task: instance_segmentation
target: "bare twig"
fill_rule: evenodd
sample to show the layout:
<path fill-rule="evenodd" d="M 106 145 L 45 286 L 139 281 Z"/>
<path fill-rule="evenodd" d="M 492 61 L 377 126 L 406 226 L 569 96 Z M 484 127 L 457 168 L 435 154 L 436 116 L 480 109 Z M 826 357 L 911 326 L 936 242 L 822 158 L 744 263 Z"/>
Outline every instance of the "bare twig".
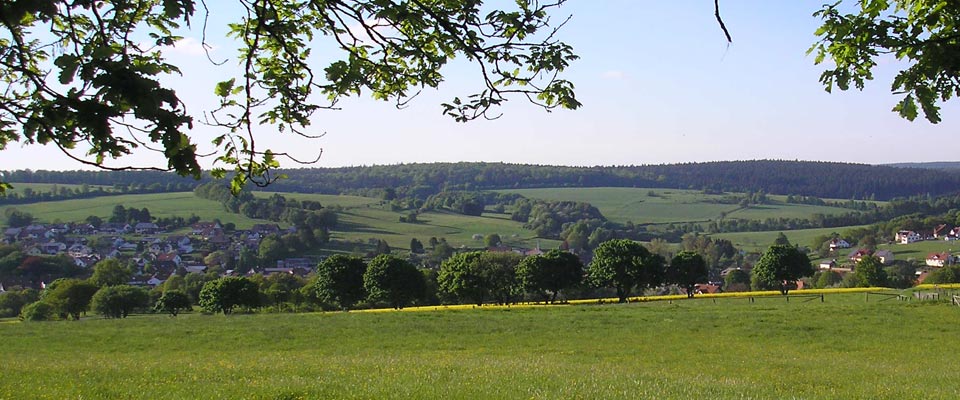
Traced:
<path fill-rule="evenodd" d="M 720 15 L 719 8 L 719 0 L 715 0 L 715 15 L 716 19 L 724 33 L 728 42 L 728 43 L 732 43 L 732 39 L 730 34 L 723 21 Z"/>

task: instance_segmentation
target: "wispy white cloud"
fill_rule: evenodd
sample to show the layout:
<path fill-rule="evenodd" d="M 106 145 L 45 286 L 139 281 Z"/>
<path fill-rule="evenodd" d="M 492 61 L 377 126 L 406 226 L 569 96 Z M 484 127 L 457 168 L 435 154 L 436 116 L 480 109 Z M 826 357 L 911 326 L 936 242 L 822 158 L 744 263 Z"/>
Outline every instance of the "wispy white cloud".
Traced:
<path fill-rule="evenodd" d="M 620 70 L 608 70 L 602 74 L 603 79 L 616 80 L 621 80 L 629 78 L 626 73 Z"/>
<path fill-rule="evenodd" d="M 204 55 L 206 51 L 214 52 L 215 47 L 208 45 L 204 49 L 204 44 L 192 37 L 186 37 L 176 42 L 168 51 L 169 53 L 187 55 Z"/>

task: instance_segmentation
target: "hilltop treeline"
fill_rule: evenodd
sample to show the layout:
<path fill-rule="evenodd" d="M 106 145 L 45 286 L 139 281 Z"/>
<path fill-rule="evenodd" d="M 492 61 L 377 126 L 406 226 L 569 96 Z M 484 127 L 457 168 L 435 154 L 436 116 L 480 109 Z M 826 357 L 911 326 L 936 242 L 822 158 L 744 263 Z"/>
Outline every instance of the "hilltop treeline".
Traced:
<path fill-rule="evenodd" d="M 168 187 L 184 191 L 191 190 L 195 187 L 210 180 L 207 176 L 199 181 L 192 178 L 180 176 L 170 172 L 152 171 L 58 171 L 36 170 L 13 170 L 9 171 L 1 171 L 4 181 L 11 182 L 39 183 L 81 184 L 108 186 L 124 186 L 131 190 L 148 190 L 143 193 L 155 193 L 159 191 L 144 189 L 152 185 L 160 185 L 164 188 Z"/>
<path fill-rule="evenodd" d="M 960 173 L 938 170 L 901 168 L 846 163 L 761 160 L 638 166 L 576 167 L 489 163 L 441 163 L 339 168 L 289 170 L 285 172 L 290 178 L 276 182 L 271 190 L 281 191 L 377 195 L 379 190 L 392 189 L 398 197 L 424 198 L 431 194 L 456 190 L 470 191 L 521 188 L 562 187 L 638 187 L 692 189 L 716 192 L 749 192 L 762 191 L 775 194 L 790 194 L 825 198 L 886 200 L 922 194 L 941 195 L 955 193 L 960 185 Z"/>
<path fill-rule="evenodd" d="M 829 162 L 757 160 L 656 165 L 576 167 L 495 163 L 434 163 L 334 168 L 297 169 L 281 171 L 289 177 L 275 182 L 268 189 L 272 191 L 334 194 L 354 194 L 379 197 L 389 190 L 391 197 L 425 199 L 441 192 L 550 187 L 638 187 L 692 189 L 714 192 L 762 192 L 826 198 L 890 200 L 894 198 L 929 194 L 934 196 L 955 193 L 960 185 L 960 172 L 951 171 Z M 195 180 L 179 177 L 171 173 L 148 172 L 32 171 L 4 171 L 6 181 L 21 182 L 109 185 L 189 184 L 191 188 L 199 184 Z"/>

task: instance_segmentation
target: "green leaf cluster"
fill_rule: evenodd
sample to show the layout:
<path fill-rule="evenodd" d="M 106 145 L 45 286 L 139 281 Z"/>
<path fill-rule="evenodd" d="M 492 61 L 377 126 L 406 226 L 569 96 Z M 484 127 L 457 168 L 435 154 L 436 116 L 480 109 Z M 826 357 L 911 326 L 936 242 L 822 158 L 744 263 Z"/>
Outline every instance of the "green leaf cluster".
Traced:
<path fill-rule="evenodd" d="M 634 288 L 641 289 L 658 285 L 663 281 L 665 272 L 664 268 L 665 260 L 661 256 L 651 253 L 640 243 L 626 239 L 613 239 L 600 244 L 594 252 L 594 257 L 588 268 L 587 277 L 590 283 L 597 287 L 611 287 L 615 289 L 620 302 L 625 302 Z"/>
<path fill-rule="evenodd" d="M 313 285 L 316 296 L 322 302 L 334 305 L 344 310 L 348 309 L 358 302 L 363 300 L 368 296 L 364 286 L 364 275 L 368 267 L 363 259 L 359 257 L 338 254 L 328 257 L 317 266 L 316 279 Z"/>
<path fill-rule="evenodd" d="M 396 309 L 401 309 L 409 305 L 415 300 L 423 295 L 426 285 L 423 274 L 411 263 L 403 259 L 386 254 L 381 254 L 370 261 L 363 276 L 363 286 L 368 294 L 368 299 L 373 302 L 383 302 Z"/>
<path fill-rule="evenodd" d="M 230 314 L 235 307 L 255 308 L 260 305 L 259 290 L 257 284 L 244 277 L 232 277 L 228 276 L 211 281 L 204 284 L 199 294 L 199 304 L 204 311 L 212 313 L 222 312 L 224 314 Z"/>
<path fill-rule="evenodd" d="M 820 81 L 829 93 L 835 87 L 846 91 L 852 86 L 863 90 L 866 81 L 874 79 L 873 72 L 881 58 L 889 55 L 896 58 L 904 67 L 893 79 L 890 91 L 903 97 L 892 110 L 912 122 L 921 112 L 928 121 L 935 124 L 941 121 L 941 104 L 960 94 L 960 36 L 958 32 L 960 17 L 960 4 L 952 0 L 859 0 L 855 13 L 843 13 L 843 1 L 825 5 L 813 15 L 823 20 L 822 26 L 814 33 L 821 38 L 807 52 L 815 55 L 815 65 L 830 60 L 834 65 L 821 74 Z"/>
<path fill-rule="evenodd" d="M 772 245 L 764 253 L 751 271 L 751 285 L 753 290 L 765 290 L 776 289 L 787 295 L 791 283 L 803 277 L 810 276 L 815 272 L 807 255 L 794 246 L 788 245 Z"/>
<path fill-rule="evenodd" d="M 257 139 L 262 134 L 294 134 L 311 138 L 323 136 L 310 129 L 317 110 L 334 109 L 341 98 L 364 94 L 402 107 L 424 88 L 437 88 L 444 79 L 444 66 L 458 56 L 472 64 L 482 90 L 442 106 L 443 112 L 460 121 L 492 116 L 488 112 L 513 97 L 524 98 L 546 109 L 579 107 L 572 84 L 559 76 L 577 58 L 571 47 L 554 37 L 560 25 L 551 24 L 550 14 L 566 0 L 545 3 L 525 1 L 485 9 L 481 0 L 415 1 L 348 0 L 344 1 L 264 0 L 255 2 L 225 1 L 204 9 L 204 28 L 218 14 L 241 9 L 243 16 L 228 23 L 228 37 L 240 44 L 236 62 L 241 71 L 214 84 L 213 93 L 221 100 L 217 110 L 205 110 L 203 123 L 221 129 L 212 142 L 215 177 L 231 175 L 234 193 L 250 182 L 264 186 L 284 176 L 276 173 L 281 160 L 310 164 L 320 158 L 301 160 L 287 152 L 262 148 Z M 198 8 L 196 0 L 75 1 L 36 0 L 0 4 L 4 33 L 0 39 L 0 80 L 7 85 L 0 96 L 0 151 L 9 143 L 54 145 L 81 163 L 108 169 L 142 169 L 131 165 L 114 166 L 112 161 L 140 151 L 158 151 L 166 160 L 166 165 L 148 167 L 200 178 L 199 149 L 191 133 L 195 120 L 184 99 L 164 83 L 164 77 L 181 74 L 179 67 L 167 61 L 168 50 L 194 28 L 190 23 Z M 312 51 L 324 42 L 338 51 L 330 61 L 319 61 Z"/>

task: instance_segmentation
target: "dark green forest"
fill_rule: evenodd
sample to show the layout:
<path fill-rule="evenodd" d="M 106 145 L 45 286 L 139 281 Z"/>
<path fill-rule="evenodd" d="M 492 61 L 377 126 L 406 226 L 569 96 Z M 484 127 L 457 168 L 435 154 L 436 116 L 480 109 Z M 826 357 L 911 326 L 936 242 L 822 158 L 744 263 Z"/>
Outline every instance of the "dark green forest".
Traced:
<path fill-rule="evenodd" d="M 921 195 L 941 196 L 956 193 L 960 187 L 960 171 L 828 162 L 769 160 L 756 160 L 656 165 L 579 167 L 494 163 L 435 163 L 282 170 L 289 178 L 280 180 L 267 187 L 268 191 L 335 194 L 354 194 L 380 197 L 388 189 L 392 197 L 424 199 L 441 192 L 550 187 L 633 187 L 689 189 L 723 192 L 750 192 L 761 191 L 773 194 L 789 194 L 824 198 L 889 200 L 894 198 Z M 150 192 L 170 189 L 189 190 L 207 180 L 198 181 L 169 173 L 147 172 L 61 171 L 39 171 L 18 170 L 2 172 L 9 182 L 105 185 L 118 187 L 124 192 Z"/>

